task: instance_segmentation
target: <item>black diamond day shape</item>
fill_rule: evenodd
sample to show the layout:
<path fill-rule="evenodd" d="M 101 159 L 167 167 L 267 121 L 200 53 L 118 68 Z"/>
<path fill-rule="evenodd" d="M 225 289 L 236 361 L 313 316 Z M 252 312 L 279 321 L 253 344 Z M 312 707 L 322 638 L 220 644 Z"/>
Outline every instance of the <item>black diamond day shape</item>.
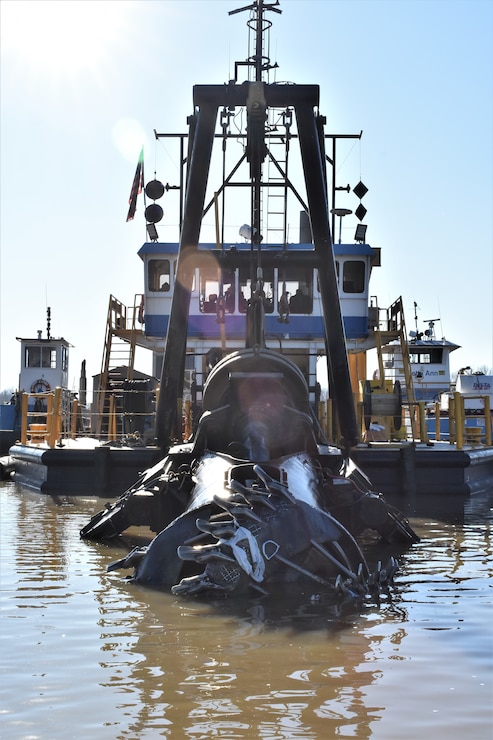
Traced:
<path fill-rule="evenodd" d="M 353 191 L 359 199 L 362 199 L 367 192 L 368 192 L 368 188 L 364 185 L 362 181 L 360 180 L 356 186 L 354 187 Z"/>
<path fill-rule="evenodd" d="M 356 208 L 355 213 L 356 217 L 361 221 L 363 220 L 367 212 L 367 209 L 360 203 L 358 207 Z"/>

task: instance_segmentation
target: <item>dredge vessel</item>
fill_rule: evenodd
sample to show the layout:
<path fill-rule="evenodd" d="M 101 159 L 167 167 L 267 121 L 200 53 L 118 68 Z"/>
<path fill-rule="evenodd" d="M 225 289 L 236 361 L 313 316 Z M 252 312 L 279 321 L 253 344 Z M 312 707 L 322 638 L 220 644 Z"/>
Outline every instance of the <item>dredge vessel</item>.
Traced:
<path fill-rule="evenodd" d="M 278 84 L 267 81 L 274 67 L 265 52 L 269 12 L 280 13 L 279 3 L 258 1 L 232 12 L 249 11 L 254 43 L 248 61 L 236 64 L 235 79 L 224 85 L 195 85 L 189 127 L 185 177 L 180 190 L 180 238 L 175 266 L 163 267 L 154 290 L 168 292 L 173 281 L 156 417 L 156 436 L 163 458 L 143 474 L 134 486 L 92 518 L 80 533 L 86 539 L 114 538 L 133 525 L 145 525 L 157 534 L 147 547 L 138 547 L 108 568 L 134 568 L 133 580 L 181 594 L 239 593 L 252 589 L 265 595 L 275 583 L 309 582 L 329 592 L 359 596 L 390 584 L 398 564 L 394 557 L 370 571 L 359 537 L 373 530 L 376 536 L 399 548 L 418 541 L 406 518 L 377 493 L 349 456 L 359 437 L 338 288 L 339 279 L 332 237 L 336 218 L 345 215 L 329 203 L 326 143 L 317 85 Z M 340 449 L 327 444 L 316 417 L 317 385 L 310 353 L 326 357 L 328 380 L 343 441 Z M 167 188 L 154 179 L 145 190 L 154 202 L 145 209 L 149 238 L 147 252 L 160 249 L 156 226 L 163 212 L 156 202 Z M 237 249 L 226 236 L 225 213 L 230 202 L 249 214 L 249 223 L 240 227 L 248 248 Z M 193 400 L 201 405 L 190 438 L 181 444 L 182 408 L 187 379 L 195 385 Z M 301 212 L 303 241 L 290 244 L 288 207 L 294 203 Z M 200 243 L 202 220 L 212 208 L 215 214 L 216 239 L 214 244 Z M 215 143 L 221 144 L 221 182 L 217 188 L 208 183 Z M 304 174 L 302 187 L 295 187 L 288 167 L 295 147 L 299 148 L 299 175 Z M 314 305 L 322 318 L 309 341 L 300 329 L 304 321 L 313 321 Z M 239 143 L 241 154 L 236 164 L 227 171 L 226 153 Z M 348 265 L 347 282 L 360 280 L 359 265 Z M 274 201 L 278 203 L 277 240 L 263 238 L 273 233 Z M 150 306 L 146 306 L 148 330 L 157 319 Z M 215 348 L 205 342 L 215 330 L 221 341 Z M 202 331 L 190 307 L 196 299 L 202 326 Z M 246 67 L 250 79 L 239 83 L 238 73 Z M 191 336 L 195 336 L 195 353 L 187 353 Z"/>

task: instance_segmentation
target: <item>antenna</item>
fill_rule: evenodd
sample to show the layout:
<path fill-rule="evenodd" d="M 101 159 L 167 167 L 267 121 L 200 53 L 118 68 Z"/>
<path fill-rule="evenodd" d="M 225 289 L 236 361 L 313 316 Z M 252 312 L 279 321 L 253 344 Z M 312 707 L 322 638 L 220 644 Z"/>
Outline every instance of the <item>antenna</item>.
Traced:
<path fill-rule="evenodd" d="M 417 315 L 418 305 L 416 301 L 414 301 L 414 318 L 415 322 L 416 334 L 418 333 L 418 317 Z"/>
<path fill-rule="evenodd" d="M 429 320 L 425 320 L 426 324 L 427 322 L 429 327 L 426 331 L 425 329 L 425 334 L 429 339 L 433 339 L 435 335 L 434 326 L 436 322 L 441 320 L 438 318 L 437 318 Z"/>
<path fill-rule="evenodd" d="M 271 65 L 269 57 L 263 54 L 264 33 L 268 31 L 273 24 L 263 16 L 266 11 L 271 11 L 281 14 L 282 12 L 279 7 L 279 0 L 269 3 L 264 0 L 255 0 L 249 5 L 230 11 L 227 15 L 231 15 L 248 10 L 252 11 L 253 17 L 248 20 L 247 25 L 255 34 L 255 53 L 249 57 L 247 61 L 243 62 L 235 62 L 235 82 L 238 82 L 238 66 L 245 66 L 254 67 L 255 71 L 255 81 L 261 82 L 263 73 L 271 69 L 278 67 L 277 63 Z"/>
<path fill-rule="evenodd" d="M 415 331 L 410 331 L 409 334 L 414 341 L 420 342 L 423 336 L 423 332 L 418 332 L 418 317 L 417 312 L 419 307 L 416 301 L 413 302 L 414 308 Z"/>
<path fill-rule="evenodd" d="M 51 339 L 51 308 L 47 306 L 47 339 Z"/>

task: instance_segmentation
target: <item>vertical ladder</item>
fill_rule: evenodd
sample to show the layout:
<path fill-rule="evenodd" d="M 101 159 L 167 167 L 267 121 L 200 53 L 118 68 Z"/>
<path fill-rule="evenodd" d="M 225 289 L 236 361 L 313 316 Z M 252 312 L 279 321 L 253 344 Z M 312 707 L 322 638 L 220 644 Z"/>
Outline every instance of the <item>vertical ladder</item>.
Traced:
<path fill-rule="evenodd" d="M 282 124 L 271 120 L 271 134 L 268 139 L 268 149 L 267 180 L 269 184 L 267 188 L 266 241 L 271 244 L 275 243 L 283 245 L 287 244 L 287 207 L 288 185 L 288 160 L 290 129 L 292 122 L 292 111 L 289 109 L 282 112 Z M 277 125 L 283 125 L 286 134 L 275 133 Z"/>

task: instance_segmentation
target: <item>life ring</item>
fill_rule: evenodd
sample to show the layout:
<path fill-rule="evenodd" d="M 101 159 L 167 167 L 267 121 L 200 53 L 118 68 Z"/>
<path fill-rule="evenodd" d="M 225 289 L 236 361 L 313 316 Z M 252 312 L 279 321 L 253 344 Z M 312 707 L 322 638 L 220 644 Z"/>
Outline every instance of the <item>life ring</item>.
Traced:
<path fill-rule="evenodd" d="M 51 386 L 45 379 L 39 379 L 34 382 L 31 386 L 30 393 L 47 393 L 51 390 Z"/>

